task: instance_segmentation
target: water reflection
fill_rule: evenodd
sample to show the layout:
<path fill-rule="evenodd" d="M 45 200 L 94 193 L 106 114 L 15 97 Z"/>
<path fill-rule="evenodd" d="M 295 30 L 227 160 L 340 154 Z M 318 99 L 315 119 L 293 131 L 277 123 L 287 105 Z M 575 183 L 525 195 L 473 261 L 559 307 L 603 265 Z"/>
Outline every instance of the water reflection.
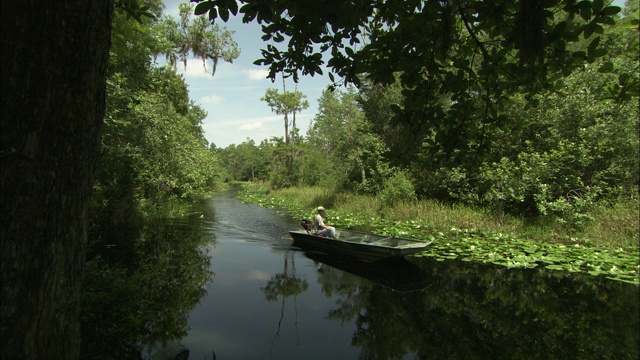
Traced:
<path fill-rule="evenodd" d="M 209 213 L 177 222 L 161 222 L 140 232 L 134 246 L 122 241 L 109 249 L 127 248 L 126 255 L 106 252 L 103 260 L 113 269 L 118 262 L 131 263 L 142 273 L 131 286 L 103 270 L 94 287 L 93 312 L 84 324 L 100 324 L 101 330 L 95 334 L 97 347 L 107 344 L 139 344 L 166 330 L 165 335 L 174 338 L 167 345 L 144 355 L 149 359 L 171 359 L 178 355 L 192 359 L 467 359 L 637 359 L 640 347 L 638 287 L 597 277 L 536 269 L 509 269 L 484 264 L 416 258 L 372 265 L 320 253 L 304 252 L 291 246 L 288 231 L 297 227 L 297 220 L 287 221 L 275 211 L 241 203 L 229 196 L 220 196 L 211 201 Z M 142 315 L 124 332 L 122 312 Z M 184 333 L 187 315 L 189 331 Z M 215 281 L 209 281 L 214 271 Z"/>
<path fill-rule="evenodd" d="M 513 269 L 460 261 L 437 261 L 426 257 L 378 264 L 364 264 L 322 253 L 304 252 L 286 245 L 282 238 L 289 230 L 297 228 L 297 221 L 278 220 L 273 211 L 225 198 L 215 203 L 218 214 L 224 213 L 225 225 L 218 228 L 218 241 L 228 254 L 212 258 L 218 284 L 230 275 L 235 281 L 224 288 L 210 289 L 218 301 L 210 301 L 208 295 L 191 314 L 193 330 L 210 334 L 207 346 L 202 346 L 191 336 L 184 339 L 195 358 L 207 358 L 214 346 L 219 358 L 324 359 L 328 358 L 363 359 L 467 359 L 543 359 L 566 358 L 595 359 L 637 359 L 640 347 L 638 287 L 597 277 L 536 269 Z M 236 274 L 256 270 L 271 276 L 260 282 L 241 280 Z M 258 288 L 263 302 L 256 299 L 238 304 L 238 294 L 249 297 Z M 257 236 L 254 227 L 246 226 L 248 217 L 261 225 Z M 239 244 L 237 239 L 257 238 L 254 244 Z M 227 318 L 235 320 L 233 327 L 221 320 Z M 237 266 L 234 258 L 250 260 Z M 229 347 L 229 340 L 238 345 Z"/>
<path fill-rule="evenodd" d="M 92 233 L 93 239 L 84 283 L 81 319 L 82 327 L 82 359 L 140 359 L 146 344 L 166 342 L 183 337 L 187 332 L 187 315 L 205 294 L 213 275 L 210 269 L 210 260 L 203 244 L 213 242 L 212 234 L 206 232 L 207 221 L 202 213 L 195 213 L 191 216 L 179 219 L 156 219 L 136 228 L 112 228 Z M 180 349 L 173 355 L 180 354 L 188 356 L 188 349 Z"/>
<path fill-rule="evenodd" d="M 427 289 L 413 292 L 399 292 L 384 286 L 334 286 L 328 282 L 323 290 L 328 294 L 340 293 L 342 298 L 337 307 L 328 312 L 328 318 L 343 322 L 354 321 L 357 327 L 351 343 L 361 349 L 360 359 L 392 359 L 408 357 L 424 359 L 439 358 L 462 359 L 470 358 L 483 359 L 561 359 L 570 358 L 593 359 L 638 359 L 640 340 L 639 333 L 638 290 L 635 286 L 596 277 L 538 270 L 509 270 L 492 266 L 453 261 L 441 262 L 425 259 L 418 263 L 426 275 Z"/>
<path fill-rule="evenodd" d="M 428 285 L 428 281 L 424 272 L 417 266 L 405 258 L 393 258 L 372 262 L 355 261 L 351 258 L 322 252 L 309 251 L 305 251 L 305 256 L 315 262 L 319 272 L 324 273 L 326 266 L 356 275 L 380 285 L 385 286 L 398 291 L 414 291 L 422 289 Z"/>
<path fill-rule="evenodd" d="M 267 282 L 266 286 L 259 289 L 264 293 L 266 300 L 270 302 L 277 301 L 279 296 L 281 300 L 280 316 L 276 333 L 273 339 L 279 337 L 282 323 L 285 313 L 285 299 L 293 296 L 294 306 L 295 325 L 298 323 L 297 316 L 298 318 L 296 297 L 308 289 L 308 282 L 296 275 L 295 262 L 295 258 L 292 253 L 284 252 L 284 268 L 282 273 L 277 273 Z M 289 270 L 289 264 L 291 264 L 291 270 Z"/>

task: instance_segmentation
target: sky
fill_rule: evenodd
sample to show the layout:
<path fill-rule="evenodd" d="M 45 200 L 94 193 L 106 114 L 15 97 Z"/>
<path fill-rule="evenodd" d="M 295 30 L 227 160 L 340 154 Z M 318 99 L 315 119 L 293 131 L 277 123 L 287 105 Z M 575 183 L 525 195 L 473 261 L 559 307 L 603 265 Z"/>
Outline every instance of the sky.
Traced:
<path fill-rule="evenodd" d="M 282 94 L 282 80 L 280 76 L 275 83 L 266 78 L 268 71 L 268 67 L 254 65 L 253 62 L 261 57 L 260 50 L 263 46 L 261 26 L 256 23 L 244 24 L 240 18 L 232 18 L 226 23 L 222 22 L 218 24 L 236 32 L 233 36 L 241 51 L 240 55 L 233 63 L 219 62 L 214 76 L 211 75 L 211 64 L 208 64 L 206 73 L 200 59 L 189 59 L 186 70 L 181 66 L 177 71 L 183 74 L 188 85 L 190 99 L 203 108 L 208 114 L 202 125 L 206 139 L 219 148 L 225 148 L 231 144 L 239 144 L 250 139 L 254 140 L 257 146 L 262 140 L 274 137 L 284 137 L 284 116 L 273 113 L 266 103 L 260 100 L 268 88 L 276 88 Z M 300 76 L 297 89 L 308 97 L 309 108 L 296 115 L 296 124 L 302 135 L 306 134 L 310 122 L 317 112 L 317 101 L 326 87 L 331 83 L 326 73 L 322 76 Z M 178 21 L 178 4 L 187 1 L 175 0 L 166 0 L 164 13 L 172 16 Z M 292 79 L 287 79 L 287 91 L 294 91 L 295 84 Z"/>
<path fill-rule="evenodd" d="M 219 62 L 214 76 L 210 74 L 211 63 L 207 67 L 207 73 L 200 59 L 189 59 L 186 69 L 179 67 L 179 72 L 183 74 L 188 85 L 190 99 L 202 107 L 209 114 L 203 121 L 202 127 L 208 142 L 219 148 L 225 148 L 232 144 L 239 144 L 251 138 L 258 145 L 262 140 L 274 137 L 284 137 L 284 116 L 274 114 L 265 102 L 260 100 L 268 88 L 275 88 L 282 93 L 282 79 L 278 78 L 275 83 L 266 78 L 268 71 L 266 66 L 257 66 L 252 63 L 261 57 L 260 50 L 263 46 L 261 27 L 256 23 L 244 24 L 239 17 L 231 17 L 227 23 L 220 21 L 219 24 L 235 32 L 233 36 L 241 51 L 239 57 L 231 63 Z M 309 108 L 296 115 L 296 122 L 301 134 L 306 134 L 310 122 L 318 112 L 318 101 L 323 91 L 331 83 L 325 70 L 324 75 L 306 76 L 299 75 L 298 90 L 307 96 Z M 179 19 L 178 4 L 186 0 L 165 0 L 165 13 Z M 287 79 L 287 91 L 293 91 L 295 84 L 292 79 Z M 624 6 L 624 0 L 613 0 L 613 5 Z"/>

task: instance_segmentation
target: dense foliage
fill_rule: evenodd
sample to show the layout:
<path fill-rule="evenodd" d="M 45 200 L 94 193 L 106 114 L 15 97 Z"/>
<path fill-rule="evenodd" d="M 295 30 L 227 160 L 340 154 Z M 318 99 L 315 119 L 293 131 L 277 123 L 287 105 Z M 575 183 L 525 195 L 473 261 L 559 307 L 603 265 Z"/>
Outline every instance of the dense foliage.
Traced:
<path fill-rule="evenodd" d="M 161 2 L 150 1 L 149 6 L 155 7 L 155 17 L 138 22 L 117 11 L 115 16 L 108 81 L 108 96 L 102 144 L 102 159 L 98 169 L 94 207 L 100 221 L 120 222 L 131 219 L 132 214 L 138 211 L 146 212 L 173 199 L 193 200 L 215 189 L 223 179 L 223 166 L 218 156 L 209 149 L 200 123 L 208 114 L 189 99 L 185 81 L 173 68 L 177 56 L 184 61 L 189 53 L 207 60 L 213 59 L 214 65 L 219 58 L 229 61 L 238 56 L 237 45 L 229 38 L 230 33 L 218 27 L 213 27 L 197 18 L 192 24 L 188 22 L 192 9 L 182 4 L 180 25 L 169 16 L 161 16 Z M 169 67 L 158 67 L 153 60 L 158 54 L 165 54 L 169 61 Z"/>
<path fill-rule="evenodd" d="M 152 16 L 142 16 L 135 19 L 122 9 L 117 9 L 114 15 L 111 52 L 107 81 L 107 107 L 103 128 L 101 160 L 98 165 L 91 213 L 92 219 L 81 308 L 82 338 L 82 357 L 94 359 L 116 359 L 139 358 L 145 346 L 180 337 L 186 333 L 188 311 L 198 303 L 211 276 L 208 257 L 199 246 L 210 240 L 200 228 L 201 216 L 192 216 L 187 224 L 160 222 L 153 218 L 178 202 L 181 209 L 220 187 L 225 175 L 224 166 L 219 156 L 206 141 L 201 124 L 207 114 L 189 98 L 186 82 L 175 70 L 175 63 L 191 55 L 202 58 L 206 65 L 213 61 L 212 73 L 219 58 L 228 62 L 238 56 L 238 49 L 229 32 L 219 27 L 214 27 L 199 18 L 191 22 L 192 7 L 182 4 L 180 22 L 162 14 L 162 1 L 151 0 L 142 2 Z M 167 56 L 168 66 L 160 66 L 153 60 L 160 55 Z"/>
<path fill-rule="evenodd" d="M 308 106 L 302 93 L 269 89 L 262 100 L 285 120 L 285 139 L 273 138 L 257 145 L 251 140 L 223 149 L 209 148 L 200 124 L 207 114 L 189 99 L 185 80 L 175 72 L 175 65 L 191 55 L 201 58 L 214 75 L 218 60 L 231 61 L 240 53 L 231 33 L 201 17 L 191 19 L 192 6 L 181 4 L 179 21 L 162 15 L 160 0 L 143 1 L 151 16 L 133 19 L 121 8 L 115 12 L 107 87 L 107 107 L 92 210 L 95 227 L 129 225 L 136 216 L 177 199 L 193 200 L 217 188 L 223 180 L 268 180 L 273 188 L 315 184 L 334 190 L 378 196 L 381 208 L 426 198 L 490 208 L 495 207 L 510 214 L 548 218 L 569 229 L 579 229 L 592 219 L 591 208 L 638 196 L 638 8 L 629 3 L 621 17 L 619 8 L 600 1 L 379 1 L 329 1 L 320 6 L 305 2 L 240 1 L 245 21 L 257 20 L 263 24 L 264 40 L 273 40 L 256 63 L 270 65 L 270 77 L 321 73 L 324 52 L 335 84 L 319 98 L 319 110 L 306 136 L 299 135 L 294 115 Z M 197 302 L 208 279 L 206 256 L 194 249 L 202 240 L 192 233 L 160 234 L 143 231 L 106 237 L 93 232 L 83 299 L 83 354 L 99 358 L 113 350 L 112 339 L 123 345 L 114 356 L 133 356 L 145 344 L 182 335 L 187 311 Z M 454 229 L 455 250 L 448 241 L 433 249 L 465 260 L 487 245 L 485 261 L 512 267 L 533 267 L 546 262 L 546 267 L 603 274 L 637 283 L 636 270 L 614 265 L 621 256 L 630 264 L 626 249 L 615 256 L 595 254 L 589 247 L 577 246 L 575 262 L 564 262 L 569 252 L 498 236 L 493 243 L 475 231 Z M 207 0 L 195 7 L 195 14 L 226 20 L 239 9 L 236 0 Z M 305 288 L 294 280 L 291 290 L 272 285 L 290 278 L 286 272 L 263 289 L 268 299 Z M 411 226 L 386 221 L 383 231 L 411 233 Z M 169 65 L 161 68 L 154 61 L 164 55 Z M 340 82 L 358 85 L 335 91 Z M 355 340 L 367 342 L 367 333 L 363 330 Z M 565 252 L 560 261 L 554 254 L 555 250 Z M 119 305 L 119 316 L 112 313 L 114 303 Z M 276 47 L 287 38 L 286 50 Z M 332 199 L 314 198 L 328 205 Z M 582 256 L 597 261 L 584 263 Z"/>
<path fill-rule="evenodd" d="M 639 181 L 638 150 L 638 4 L 628 3 L 624 10 L 601 1 L 553 1 L 535 5 L 528 2 L 434 1 L 386 1 L 369 10 L 366 4 L 331 4 L 338 8 L 355 6 L 349 12 L 319 6 L 312 20 L 302 13 L 304 6 L 278 2 L 261 6 L 251 1 L 242 1 L 245 20 L 257 19 L 277 45 L 281 39 L 290 38 L 286 51 L 269 44 L 260 63 L 271 65 L 271 69 L 295 75 L 296 67 L 313 74 L 323 59 L 312 50 L 332 50 L 327 65 L 348 82 L 359 84 L 358 89 L 325 91 L 319 101 L 319 109 L 305 137 L 283 153 L 294 154 L 291 172 L 277 172 L 277 156 L 269 152 L 271 167 L 260 179 L 271 180 L 274 188 L 295 185 L 319 185 L 331 189 L 377 195 L 391 202 L 409 201 L 418 197 L 495 209 L 501 214 L 542 218 L 565 229 L 579 229 L 592 219 L 593 207 L 636 198 Z M 204 1 L 195 9 L 198 14 L 218 5 L 218 12 L 227 5 L 225 1 Z M 435 36 L 413 36 L 418 30 Z M 522 26 L 531 30 L 523 41 Z M 232 147 L 222 152 L 231 156 L 236 152 Z M 264 148 L 245 143 L 258 153 Z M 340 41 L 351 38 L 352 49 Z M 364 43 L 357 50 L 358 36 L 362 36 Z M 306 29 L 299 35 L 294 29 Z M 319 49 L 308 42 L 318 43 Z"/>

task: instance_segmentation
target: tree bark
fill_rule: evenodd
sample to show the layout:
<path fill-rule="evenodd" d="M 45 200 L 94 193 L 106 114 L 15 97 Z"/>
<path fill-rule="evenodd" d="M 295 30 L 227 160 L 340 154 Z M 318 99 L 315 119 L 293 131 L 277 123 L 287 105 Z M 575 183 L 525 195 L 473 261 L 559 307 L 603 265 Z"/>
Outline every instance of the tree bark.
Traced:
<path fill-rule="evenodd" d="M 106 75 L 109 54 L 113 0 L 95 1 L 73 0 L 63 1 L 3 0 L 1 7 L 2 114 L 0 132 L 1 140 L 1 266 L 1 353 L 3 359 L 75 359 L 79 357 L 80 341 L 78 312 L 86 246 L 86 216 L 91 193 L 94 169 L 99 154 L 100 134 L 105 109 Z"/>
<path fill-rule="evenodd" d="M 291 141 L 292 145 L 295 145 L 295 135 L 296 127 L 296 109 L 294 108 L 292 112 L 292 122 L 291 137 Z M 294 94 L 297 94 L 298 90 L 298 85 L 299 84 L 295 83 L 295 87 Z"/>
<path fill-rule="evenodd" d="M 286 104 L 283 104 L 284 113 L 284 117 L 285 137 L 285 144 L 289 144 L 290 140 L 289 133 L 289 129 L 288 110 Z M 286 85 L 285 81 L 284 72 L 282 73 L 283 85 L 283 100 L 285 99 L 286 93 Z"/>

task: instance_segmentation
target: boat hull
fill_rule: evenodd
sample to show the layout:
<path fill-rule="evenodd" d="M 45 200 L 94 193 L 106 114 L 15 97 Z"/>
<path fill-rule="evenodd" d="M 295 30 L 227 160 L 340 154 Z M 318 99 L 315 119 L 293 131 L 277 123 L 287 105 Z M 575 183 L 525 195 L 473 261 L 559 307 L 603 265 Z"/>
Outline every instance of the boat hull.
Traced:
<path fill-rule="evenodd" d="M 381 236 L 379 235 L 343 230 L 338 230 L 338 239 L 336 239 L 310 234 L 305 231 L 289 231 L 294 241 L 294 245 L 304 249 L 312 249 L 335 253 L 345 256 L 351 257 L 366 261 L 377 261 L 382 259 L 395 258 L 426 251 L 432 244 L 415 240 Z"/>

